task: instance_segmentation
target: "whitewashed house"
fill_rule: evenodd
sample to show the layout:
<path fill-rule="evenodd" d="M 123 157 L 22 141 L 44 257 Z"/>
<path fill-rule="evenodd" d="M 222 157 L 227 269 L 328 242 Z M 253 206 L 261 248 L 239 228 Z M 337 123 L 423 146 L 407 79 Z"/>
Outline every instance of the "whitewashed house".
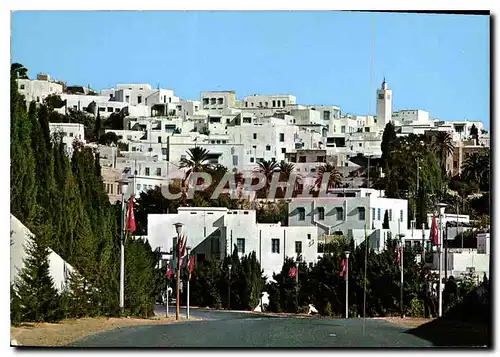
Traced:
<path fill-rule="evenodd" d="M 230 210 L 226 208 L 206 207 L 180 207 L 177 214 L 148 214 L 148 240 L 153 250 L 159 248 L 164 254 L 171 251 L 173 244 L 173 239 L 177 236 L 174 224 L 179 222 L 184 224 L 182 233 L 186 235 L 189 247 L 196 253 L 199 260 L 206 259 L 222 259 L 233 251 L 232 247 L 237 246 L 239 255 L 242 256 L 254 251 L 267 277 L 271 278 L 273 273 L 279 273 L 286 257 L 295 258 L 300 254 L 305 262 L 315 262 L 317 258 L 317 231 L 315 227 L 288 227 L 277 224 L 259 224 L 256 220 L 256 210 Z"/>
<path fill-rule="evenodd" d="M 331 189 L 329 194 L 325 197 L 295 198 L 291 199 L 288 205 L 289 209 L 288 225 L 292 227 L 299 226 L 310 226 L 317 227 L 319 240 L 328 240 L 331 235 L 342 235 L 353 241 L 358 245 L 365 240 L 365 230 L 370 239 L 370 247 L 379 250 L 384 248 L 387 237 L 387 231 L 391 232 L 393 238 L 402 233 L 406 234 L 408 222 L 408 204 L 407 200 L 385 198 L 382 191 L 371 189 L 347 189 Z M 382 228 L 386 210 L 388 212 L 389 226 L 388 231 Z"/>

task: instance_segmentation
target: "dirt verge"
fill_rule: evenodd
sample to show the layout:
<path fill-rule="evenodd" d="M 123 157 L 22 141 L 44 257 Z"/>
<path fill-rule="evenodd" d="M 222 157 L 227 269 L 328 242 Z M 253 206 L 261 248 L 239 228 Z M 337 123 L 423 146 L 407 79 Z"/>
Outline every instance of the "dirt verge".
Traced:
<path fill-rule="evenodd" d="M 434 320 L 435 319 L 429 318 L 419 318 L 407 317 L 403 318 L 399 317 L 385 317 L 380 319 L 402 326 L 410 328 L 415 328 Z"/>
<path fill-rule="evenodd" d="M 48 347 L 63 346 L 90 335 L 96 333 L 122 327 L 143 325 L 166 324 L 176 323 L 175 317 L 166 318 L 157 316 L 151 319 L 129 318 L 88 318 L 65 320 L 58 323 L 24 323 L 17 327 L 11 327 L 11 345 L 25 346 Z M 186 321 L 185 317 L 181 317 L 179 322 Z M 199 320 L 191 317 L 190 320 Z"/>

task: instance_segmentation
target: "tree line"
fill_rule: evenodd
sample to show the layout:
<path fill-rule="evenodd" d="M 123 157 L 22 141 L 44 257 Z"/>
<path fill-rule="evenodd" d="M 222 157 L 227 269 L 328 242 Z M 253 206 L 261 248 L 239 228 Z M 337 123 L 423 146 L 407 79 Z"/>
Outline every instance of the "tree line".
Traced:
<path fill-rule="evenodd" d="M 14 323 L 30 321 L 54 321 L 68 317 L 95 316 L 119 316 L 119 285 L 120 205 L 111 205 L 103 185 L 98 152 L 75 141 L 71 158 L 67 155 L 67 150 L 60 135 L 50 135 L 49 125 L 52 118 L 59 117 L 47 103 L 27 103 L 18 90 L 17 80 L 28 72 L 22 65 L 14 64 L 11 69 L 11 124 L 10 211 L 35 235 L 27 248 L 27 258 L 16 282 L 11 285 L 11 316 Z M 157 268 L 159 257 L 146 241 L 130 239 L 126 243 L 125 314 L 149 316 L 153 313 L 156 293 L 160 279 Z M 69 274 L 69 286 L 59 293 L 50 277 L 48 259 L 49 247 L 59 255 L 77 271 Z M 63 122 L 73 120 L 65 115 Z"/>
<path fill-rule="evenodd" d="M 344 239 L 329 243 L 328 251 L 314 263 L 307 264 L 292 258 L 287 258 L 278 274 L 273 274 L 272 279 L 266 279 L 254 252 L 239 258 L 236 246 L 232 254 L 221 261 L 213 260 L 206 260 L 196 263 L 190 283 L 190 305 L 220 309 L 252 310 L 259 305 L 263 292 L 269 293 L 269 305 L 265 306 L 267 312 L 307 313 L 310 304 L 316 307 L 321 315 L 341 317 L 345 315 L 345 278 L 340 276 L 341 266 L 340 262 L 345 256 L 346 249 L 351 252 L 349 259 L 349 315 L 373 317 L 400 316 L 400 265 L 396 261 L 396 240 L 389 240 L 384 250 L 378 253 L 370 249 L 366 252 L 364 243 L 356 247 Z M 438 280 L 437 274 L 432 274 L 428 268 L 418 262 L 416 258 L 420 251 L 413 249 L 404 249 L 403 254 L 404 262 L 403 309 L 405 316 L 422 317 L 437 316 L 437 296 L 430 295 L 430 289 Z M 460 304 L 478 284 L 473 276 L 467 276 L 453 287 L 447 282 L 444 291 L 444 313 Z M 290 277 L 290 268 L 298 266 L 298 283 L 295 277 Z M 174 289 L 175 283 L 173 279 L 162 285 L 162 293 L 169 286 Z M 365 303 L 365 258 L 367 262 L 366 291 L 366 307 Z M 181 303 L 186 304 L 186 288 L 181 296 Z M 233 267 L 229 275 L 229 263 Z"/>

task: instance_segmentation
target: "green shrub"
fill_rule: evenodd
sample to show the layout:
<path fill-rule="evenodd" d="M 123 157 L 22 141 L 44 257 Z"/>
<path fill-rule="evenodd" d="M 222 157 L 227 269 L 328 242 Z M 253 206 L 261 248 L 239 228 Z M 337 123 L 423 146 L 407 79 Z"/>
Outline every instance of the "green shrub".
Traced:
<path fill-rule="evenodd" d="M 330 316 L 328 317 L 332 316 L 332 307 L 330 302 L 328 301 L 326 304 L 325 309 L 324 307 L 323 315 L 326 316 Z"/>
<path fill-rule="evenodd" d="M 410 302 L 410 303 L 406 310 L 406 315 L 412 317 L 424 317 L 425 315 L 424 304 L 422 300 L 415 298 L 413 298 Z"/>

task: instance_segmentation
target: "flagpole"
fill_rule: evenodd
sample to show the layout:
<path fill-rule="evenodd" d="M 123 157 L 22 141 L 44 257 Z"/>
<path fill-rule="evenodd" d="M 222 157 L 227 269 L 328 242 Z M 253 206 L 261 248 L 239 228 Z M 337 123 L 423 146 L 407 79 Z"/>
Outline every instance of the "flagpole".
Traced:
<path fill-rule="evenodd" d="M 189 266 L 188 265 L 188 270 L 187 289 L 187 307 L 186 316 L 188 320 L 190 316 L 190 281 L 191 275 L 190 266 Z M 190 247 L 187 247 L 186 253 L 187 251 L 188 264 L 190 265 L 190 251 Z"/>
<path fill-rule="evenodd" d="M 296 293 L 295 299 L 297 312 L 297 314 L 299 310 L 298 301 L 298 291 L 299 293 L 298 285 L 299 281 L 298 277 L 299 271 L 298 273 L 299 265 L 299 255 L 297 252 L 296 265 L 295 277 L 296 285 L 295 287 Z"/>
<path fill-rule="evenodd" d="M 438 244 L 438 252 L 439 256 L 438 263 L 439 274 L 438 289 L 438 300 L 439 302 L 438 317 L 442 316 L 443 299 L 442 289 L 443 271 L 442 273 L 443 264 L 442 259 L 443 235 L 442 218 L 445 211 L 446 204 L 442 203 L 438 203 L 439 213 L 439 231 L 438 235 L 439 239 Z"/>
<path fill-rule="evenodd" d="M 403 301 L 404 293 L 404 241 L 405 235 L 400 233 L 399 232 L 400 242 L 400 294 L 400 302 L 401 318 L 404 318 L 405 314 L 404 313 L 404 299 Z"/>
<path fill-rule="evenodd" d="M 121 217 L 120 238 L 120 300 L 119 302 L 122 315 L 124 311 L 124 278 L 125 269 L 124 238 L 124 232 L 125 228 L 124 225 L 125 205 L 124 196 L 122 191 Z"/>
<path fill-rule="evenodd" d="M 366 322 L 366 294 L 367 276 L 368 246 L 367 225 L 367 220 L 365 216 L 365 225 L 364 229 L 365 233 L 365 254 L 364 275 L 364 282 L 363 303 L 363 336 L 365 336 Z"/>
<path fill-rule="evenodd" d="M 166 288 L 166 316 L 168 319 L 169 315 L 169 291 L 172 272 L 170 265 L 170 261 L 167 260 L 167 268 L 166 279 L 167 283 Z"/>
<path fill-rule="evenodd" d="M 349 302 L 348 304 L 348 294 L 349 288 L 348 290 L 349 278 L 349 256 L 350 252 L 348 251 L 345 252 L 346 260 L 346 288 L 345 295 L 346 293 L 346 298 L 345 315 L 347 320 L 349 316 L 348 311 Z"/>

